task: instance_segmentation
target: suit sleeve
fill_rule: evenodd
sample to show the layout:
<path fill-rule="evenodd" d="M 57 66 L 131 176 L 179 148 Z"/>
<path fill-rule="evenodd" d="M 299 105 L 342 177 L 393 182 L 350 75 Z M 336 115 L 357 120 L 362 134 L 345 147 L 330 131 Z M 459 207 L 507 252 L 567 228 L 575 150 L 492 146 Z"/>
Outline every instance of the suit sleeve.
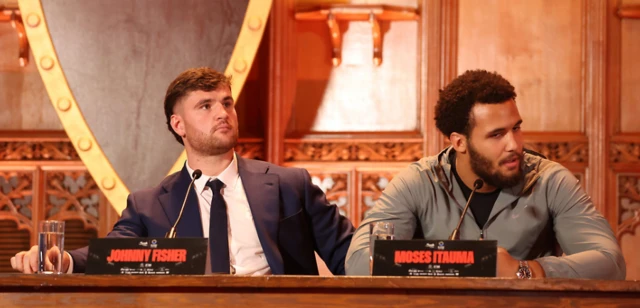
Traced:
<path fill-rule="evenodd" d="M 329 203 L 321 189 L 312 183 L 309 173 L 305 170 L 301 169 L 304 184 L 305 198 L 305 209 L 311 221 L 312 229 L 315 242 L 315 249 L 318 254 L 326 264 L 329 270 L 335 275 L 345 275 L 345 267 L 344 267 L 346 255 L 354 230 L 352 223 L 345 217 L 339 213 L 338 207 Z"/>
<path fill-rule="evenodd" d="M 610 226 L 603 216 L 596 210 L 592 201 L 569 170 L 562 168 L 551 176 L 547 185 L 547 191 L 549 206 L 553 220 L 557 240 L 566 255 L 561 257 L 550 256 L 537 259 L 548 277 L 607 279 L 625 279 L 626 273 L 626 265 L 620 248 Z"/>
<path fill-rule="evenodd" d="M 130 194 L 127 199 L 127 206 L 123 212 L 121 218 L 116 223 L 112 231 L 106 236 L 109 237 L 119 238 L 134 237 L 146 237 L 147 231 L 141 219 L 137 209 L 134 195 Z M 88 246 L 83 247 L 69 252 L 72 259 L 73 273 L 85 273 L 88 251 Z"/>

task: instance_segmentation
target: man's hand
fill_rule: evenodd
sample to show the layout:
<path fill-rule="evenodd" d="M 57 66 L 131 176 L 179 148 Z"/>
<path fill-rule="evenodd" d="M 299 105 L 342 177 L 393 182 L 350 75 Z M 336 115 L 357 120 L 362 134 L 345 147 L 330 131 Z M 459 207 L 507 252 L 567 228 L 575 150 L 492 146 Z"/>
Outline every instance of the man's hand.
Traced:
<path fill-rule="evenodd" d="M 507 250 L 502 247 L 498 247 L 497 256 L 497 277 L 510 278 L 517 278 L 516 273 L 519 267 L 519 261 L 515 259 L 509 254 Z M 540 265 L 537 261 L 528 261 L 529 266 L 532 273 L 532 278 L 541 278 L 545 277 L 544 271 Z"/>
<path fill-rule="evenodd" d="M 23 251 L 18 253 L 10 259 L 11 265 L 13 269 L 28 274 L 37 273 L 38 269 L 38 257 L 39 251 L 37 245 L 33 245 L 29 251 Z M 56 246 L 47 251 L 45 261 L 45 270 L 53 270 L 53 264 L 59 260 L 56 259 L 60 256 L 59 250 Z M 70 256 L 66 253 L 62 252 L 62 266 L 61 272 L 65 273 L 68 271 L 70 264 Z"/>
<path fill-rule="evenodd" d="M 510 278 L 516 278 L 516 273 L 519 267 L 519 262 L 510 255 L 506 249 L 502 247 L 498 247 L 497 256 L 497 277 Z"/>

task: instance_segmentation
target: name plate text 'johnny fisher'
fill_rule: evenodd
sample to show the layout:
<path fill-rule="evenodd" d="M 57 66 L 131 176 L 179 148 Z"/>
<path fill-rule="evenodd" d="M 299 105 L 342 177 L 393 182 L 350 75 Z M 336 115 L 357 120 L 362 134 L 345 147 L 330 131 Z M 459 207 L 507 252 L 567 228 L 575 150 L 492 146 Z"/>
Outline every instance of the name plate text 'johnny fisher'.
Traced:
<path fill-rule="evenodd" d="M 208 244 L 206 238 L 103 238 L 90 240 L 86 269 L 85 273 L 91 275 L 115 275 L 119 274 L 132 275 L 169 275 L 173 274 L 186 275 L 202 275 L 205 271 Z"/>
<path fill-rule="evenodd" d="M 480 241 L 445 240 L 441 241 L 425 240 L 376 240 L 374 244 L 373 264 L 372 275 L 377 276 L 421 276 L 444 277 L 495 277 L 497 261 L 497 241 L 484 240 Z"/>

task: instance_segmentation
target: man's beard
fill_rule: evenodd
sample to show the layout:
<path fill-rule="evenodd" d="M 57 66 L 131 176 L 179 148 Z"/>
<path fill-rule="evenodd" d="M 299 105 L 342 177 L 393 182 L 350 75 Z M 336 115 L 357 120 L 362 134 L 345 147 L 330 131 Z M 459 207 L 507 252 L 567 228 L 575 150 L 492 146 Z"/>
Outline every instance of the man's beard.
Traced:
<path fill-rule="evenodd" d="M 237 144 L 238 136 L 238 129 L 233 129 L 233 134 L 228 138 L 220 138 L 215 136 L 215 128 L 208 134 L 206 134 L 199 132 L 191 135 L 191 138 L 189 138 L 189 142 L 194 151 L 195 151 L 201 155 L 208 156 L 215 156 L 223 154 L 228 152 L 234 148 Z"/>
<path fill-rule="evenodd" d="M 469 147 L 470 162 L 473 172 L 477 175 L 486 183 L 492 186 L 500 188 L 510 188 L 517 185 L 523 179 L 523 173 L 520 166 L 515 174 L 508 176 L 504 175 L 497 169 L 493 171 L 493 162 L 478 152 L 469 142 Z M 515 153 L 513 154 L 517 155 L 521 166 L 523 162 L 523 155 Z M 499 164 L 505 161 L 512 159 L 513 155 L 501 161 Z"/>

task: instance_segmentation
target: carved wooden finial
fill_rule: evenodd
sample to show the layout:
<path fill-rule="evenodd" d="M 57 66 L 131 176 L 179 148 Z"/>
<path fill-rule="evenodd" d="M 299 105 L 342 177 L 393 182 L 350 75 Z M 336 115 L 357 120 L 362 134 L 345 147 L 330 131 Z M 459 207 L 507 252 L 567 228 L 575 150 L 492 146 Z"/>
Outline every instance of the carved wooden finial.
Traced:
<path fill-rule="evenodd" d="M 10 22 L 12 26 L 16 31 L 18 35 L 19 47 L 19 52 L 18 57 L 20 66 L 25 68 L 28 63 L 29 55 L 29 43 L 27 38 L 25 29 L 21 14 L 16 2 L 15 3 L 4 1 L 6 3 L 0 2 L 0 22 Z"/>
<path fill-rule="evenodd" d="M 335 5 L 325 6 L 318 8 L 296 12 L 295 16 L 296 20 L 307 21 L 326 21 L 330 31 L 332 47 L 332 62 L 334 66 L 340 65 L 341 61 L 342 40 L 340 29 L 338 25 L 338 20 L 351 21 L 369 21 L 372 27 L 373 45 L 373 62 L 378 67 L 382 62 L 382 34 L 380 30 L 380 21 L 396 21 L 417 20 L 419 16 L 414 8 L 406 7 L 382 5 L 368 5 L 348 4 L 346 5 Z"/>

